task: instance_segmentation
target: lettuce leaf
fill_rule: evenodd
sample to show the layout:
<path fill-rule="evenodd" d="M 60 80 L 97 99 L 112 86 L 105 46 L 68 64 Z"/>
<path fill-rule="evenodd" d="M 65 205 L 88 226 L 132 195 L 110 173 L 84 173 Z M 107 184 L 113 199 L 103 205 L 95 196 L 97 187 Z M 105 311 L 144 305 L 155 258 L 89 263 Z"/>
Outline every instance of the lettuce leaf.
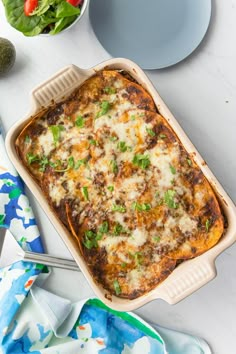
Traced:
<path fill-rule="evenodd" d="M 39 0 L 37 8 L 33 11 L 32 15 L 36 15 L 40 16 L 46 12 L 54 2 L 54 0 Z"/>
<path fill-rule="evenodd" d="M 65 1 L 59 3 L 56 9 L 56 17 L 58 18 L 62 18 L 77 15 L 77 17 L 80 13 L 80 8 L 76 7 Z"/>
<path fill-rule="evenodd" d="M 70 24 L 74 22 L 77 17 L 76 15 L 73 16 L 60 18 L 55 24 L 55 26 L 49 33 L 52 35 L 54 35 L 60 32 L 65 28 L 69 26 Z"/>
<path fill-rule="evenodd" d="M 18 30 L 23 33 L 32 31 L 36 26 L 40 26 L 41 20 L 41 18 L 37 16 L 25 16 L 24 11 L 24 0 L 4 0 L 5 10 L 6 16 L 8 21 L 11 25 L 12 26 Z"/>
<path fill-rule="evenodd" d="M 27 36 L 35 36 L 41 33 L 42 33 L 43 29 L 47 27 L 49 25 L 53 24 L 59 20 L 54 17 L 54 13 L 50 11 L 46 11 L 48 12 L 42 15 L 41 16 L 41 20 L 40 24 L 30 31 L 28 32 L 24 32 L 24 35 Z"/>

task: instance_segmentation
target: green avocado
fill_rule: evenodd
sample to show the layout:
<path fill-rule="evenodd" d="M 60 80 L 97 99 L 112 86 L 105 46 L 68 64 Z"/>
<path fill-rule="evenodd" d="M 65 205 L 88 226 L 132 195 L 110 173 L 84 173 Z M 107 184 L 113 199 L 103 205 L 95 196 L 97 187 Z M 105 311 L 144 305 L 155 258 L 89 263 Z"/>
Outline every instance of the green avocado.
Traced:
<path fill-rule="evenodd" d="M 7 73 L 13 66 L 15 62 L 16 54 L 15 48 L 13 44 L 7 39 L 3 38 L 0 37 L 0 75 Z"/>

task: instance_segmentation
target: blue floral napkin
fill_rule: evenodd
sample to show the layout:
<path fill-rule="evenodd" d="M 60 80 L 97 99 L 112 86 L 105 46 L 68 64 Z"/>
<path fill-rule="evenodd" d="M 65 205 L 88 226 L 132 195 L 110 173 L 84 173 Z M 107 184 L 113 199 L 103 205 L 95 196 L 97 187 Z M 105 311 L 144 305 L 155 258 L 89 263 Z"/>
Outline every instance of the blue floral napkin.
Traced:
<path fill-rule="evenodd" d="M 24 186 L 22 181 L 6 155 L 4 143 L 1 131 L 0 132 L 0 228 L 9 229 L 22 248 L 26 250 L 32 250 L 36 252 L 43 252 L 43 247 L 41 241 L 40 236 L 33 213 L 28 200 L 24 192 Z M 0 269 L 0 343 L 3 347 L 2 341 L 15 315 L 37 276 L 41 271 L 42 267 L 32 263 L 17 262 L 6 268 Z"/>
<path fill-rule="evenodd" d="M 24 353 L 43 354 L 132 354 L 210 354 L 209 348 L 205 342 L 200 339 L 159 327 L 155 329 L 133 313 L 120 313 L 107 308 L 102 302 L 96 299 L 87 299 L 73 304 L 68 300 L 48 292 L 41 288 L 45 276 L 51 276 L 47 269 L 41 265 L 19 261 L 10 266 L 0 269 L 0 354 L 20 354 Z M 34 216 L 27 197 L 24 192 L 24 185 L 6 156 L 3 138 L 0 132 L 0 228 L 9 229 L 17 241 L 23 249 L 38 252 L 43 252 L 43 248 Z"/>

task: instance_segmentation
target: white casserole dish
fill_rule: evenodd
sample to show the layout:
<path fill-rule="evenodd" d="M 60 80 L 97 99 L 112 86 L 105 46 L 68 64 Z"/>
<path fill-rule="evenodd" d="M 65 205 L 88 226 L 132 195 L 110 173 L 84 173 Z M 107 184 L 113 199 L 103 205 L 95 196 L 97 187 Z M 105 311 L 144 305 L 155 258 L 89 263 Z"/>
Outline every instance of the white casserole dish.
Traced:
<path fill-rule="evenodd" d="M 84 275 L 97 296 L 107 305 L 112 308 L 119 311 L 130 311 L 136 309 L 153 300 L 159 298 L 164 300 L 170 304 L 174 304 L 181 300 L 192 293 L 211 280 L 216 276 L 215 259 L 220 253 L 235 242 L 236 238 L 236 207 L 217 180 L 173 116 L 145 74 L 136 64 L 129 60 L 125 59 L 111 59 L 100 64 L 90 69 L 85 70 L 72 65 L 63 69 L 33 90 L 31 94 L 31 109 L 29 113 L 26 117 L 16 122 L 9 131 L 6 138 L 6 148 L 10 159 L 21 176 L 40 204 L 75 259 Z M 106 296 L 107 292 L 99 285 L 94 281 L 84 260 L 80 255 L 78 247 L 68 231 L 54 214 L 49 205 L 40 188 L 23 165 L 16 152 L 15 145 L 16 138 L 22 129 L 35 113 L 39 111 L 42 107 L 46 107 L 50 105 L 52 100 L 57 102 L 68 96 L 75 88 L 79 86 L 87 79 L 96 72 L 105 68 L 120 70 L 125 70 L 140 84 L 150 93 L 161 115 L 163 115 L 178 136 L 187 151 L 191 155 L 202 171 L 212 186 L 217 196 L 228 222 L 228 226 L 225 234 L 220 240 L 217 245 L 200 256 L 182 263 L 172 272 L 170 276 L 154 289 L 140 297 L 132 300 L 123 299 L 115 296 Z"/>

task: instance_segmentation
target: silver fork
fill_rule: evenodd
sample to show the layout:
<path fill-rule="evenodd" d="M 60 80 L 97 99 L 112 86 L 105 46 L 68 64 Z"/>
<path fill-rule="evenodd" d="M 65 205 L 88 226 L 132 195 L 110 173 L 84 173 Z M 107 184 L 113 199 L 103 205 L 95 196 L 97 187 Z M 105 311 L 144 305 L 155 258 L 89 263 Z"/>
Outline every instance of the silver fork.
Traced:
<path fill-rule="evenodd" d="M 5 267 L 17 261 L 23 260 L 24 261 L 33 262 L 54 267 L 72 270 L 76 271 L 80 271 L 80 270 L 76 262 L 72 260 L 46 254 L 36 253 L 23 250 L 8 229 L 7 231 L 0 229 L 0 268 Z"/>

